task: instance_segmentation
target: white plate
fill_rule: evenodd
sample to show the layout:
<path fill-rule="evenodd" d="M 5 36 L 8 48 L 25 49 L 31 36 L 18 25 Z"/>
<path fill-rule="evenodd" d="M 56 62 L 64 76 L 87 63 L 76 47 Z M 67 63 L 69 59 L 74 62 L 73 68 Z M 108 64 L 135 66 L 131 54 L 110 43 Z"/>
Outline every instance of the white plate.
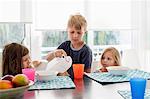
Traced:
<path fill-rule="evenodd" d="M 118 66 L 109 66 L 111 67 L 107 67 L 107 69 L 110 74 L 117 75 L 126 75 L 129 69 L 128 67 Z"/>

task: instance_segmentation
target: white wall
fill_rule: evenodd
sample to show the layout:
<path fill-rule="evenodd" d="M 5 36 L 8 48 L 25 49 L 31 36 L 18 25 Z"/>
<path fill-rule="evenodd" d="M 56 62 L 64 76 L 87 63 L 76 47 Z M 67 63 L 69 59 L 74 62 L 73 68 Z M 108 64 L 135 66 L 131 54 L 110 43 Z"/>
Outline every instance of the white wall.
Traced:
<path fill-rule="evenodd" d="M 32 6 L 32 0 L 0 0 L 0 22 L 7 22 L 5 23 L 10 22 L 26 22 L 31 23 L 32 21 L 32 8 L 31 10 Z"/>
<path fill-rule="evenodd" d="M 87 16 L 88 18 L 88 24 L 90 29 L 130 29 L 131 27 L 131 0 L 88 0 L 89 2 L 88 1 L 88 6 L 89 6 L 87 10 L 89 16 Z"/>
<path fill-rule="evenodd" d="M 150 4 L 150 1 L 148 0 L 132 0 L 132 24 L 133 28 L 134 28 L 132 32 L 133 32 L 132 46 L 137 50 L 141 66 L 141 69 L 143 69 L 147 71 L 150 71 L 150 6 L 149 8 Z"/>
<path fill-rule="evenodd" d="M 35 27 L 37 30 L 50 29 L 66 29 L 67 24 L 66 24 L 69 17 L 72 14 L 78 13 L 78 12 L 84 16 L 88 21 L 88 28 L 91 29 L 130 29 L 131 27 L 131 0 L 70 0 L 35 0 L 35 2 L 33 4 L 33 19 L 35 26 Z"/>
<path fill-rule="evenodd" d="M 34 17 L 33 21 L 35 22 L 35 27 L 37 30 L 48 29 L 66 29 L 67 24 L 66 24 L 68 19 L 70 15 L 75 13 L 80 12 L 82 14 L 84 14 L 84 0 L 35 0 L 35 2 L 33 4 Z"/>

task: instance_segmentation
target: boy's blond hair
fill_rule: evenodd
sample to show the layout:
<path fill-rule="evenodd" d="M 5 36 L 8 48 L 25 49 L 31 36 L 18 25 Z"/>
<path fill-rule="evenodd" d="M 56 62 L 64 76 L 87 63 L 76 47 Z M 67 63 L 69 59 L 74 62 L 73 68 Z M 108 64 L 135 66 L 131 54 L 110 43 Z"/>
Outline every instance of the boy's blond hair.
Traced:
<path fill-rule="evenodd" d="M 81 29 L 83 26 L 86 32 L 87 26 L 87 22 L 85 18 L 81 15 L 79 14 L 75 14 L 77 15 L 71 15 L 68 21 L 68 23 L 67 27 L 75 27 L 75 29 L 80 30 L 81 30 Z"/>
<path fill-rule="evenodd" d="M 108 47 L 110 48 L 105 49 L 102 54 L 100 60 L 101 61 L 104 54 L 104 53 L 109 52 L 111 52 L 113 56 L 113 60 L 114 59 L 116 64 L 118 65 L 116 66 L 120 66 L 121 64 L 120 54 L 119 53 L 117 49 L 113 47 Z"/>

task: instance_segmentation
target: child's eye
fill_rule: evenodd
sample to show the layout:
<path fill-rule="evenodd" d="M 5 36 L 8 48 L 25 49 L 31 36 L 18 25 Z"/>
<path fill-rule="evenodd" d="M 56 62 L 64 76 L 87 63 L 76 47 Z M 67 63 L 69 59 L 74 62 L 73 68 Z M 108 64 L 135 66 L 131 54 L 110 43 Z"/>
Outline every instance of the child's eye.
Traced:
<path fill-rule="evenodd" d="M 31 59 L 29 58 L 27 58 L 22 61 L 27 61 Z"/>
<path fill-rule="evenodd" d="M 27 59 L 23 60 L 26 61 L 27 61 Z"/>
<path fill-rule="evenodd" d="M 81 34 L 81 32 L 76 32 L 79 34 Z"/>
<path fill-rule="evenodd" d="M 105 58 L 106 57 L 102 57 L 103 61 Z"/>
<path fill-rule="evenodd" d="M 73 31 L 69 32 L 72 34 L 75 32 Z"/>
<path fill-rule="evenodd" d="M 106 58 L 109 60 L 111 60 L 111 58 Z"/>

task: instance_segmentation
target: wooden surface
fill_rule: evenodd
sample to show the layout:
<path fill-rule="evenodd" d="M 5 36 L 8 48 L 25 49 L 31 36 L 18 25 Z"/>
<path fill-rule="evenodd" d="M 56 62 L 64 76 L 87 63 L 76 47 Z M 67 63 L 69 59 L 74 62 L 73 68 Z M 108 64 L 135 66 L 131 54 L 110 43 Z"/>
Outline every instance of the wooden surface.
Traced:
<path fill-rule="evenodd" d="M 74 82 L 76 86 L 76 88 L 74 89 L 68 89 L 52 90 L 41 90 L 29 91 L 25 92 L 23 97 L 21 98 L 26 99 L 123 99 L 120 94 L 118 94 L 117 90 L 130 90 L 130 87 L 129 82 L 121 83 L 111 84 L 105 85 L 101 85 L 101 84 L 90 79 L 86 77 L 82 78 L 84 79 L 76 80 L 74 80 Z"/>

